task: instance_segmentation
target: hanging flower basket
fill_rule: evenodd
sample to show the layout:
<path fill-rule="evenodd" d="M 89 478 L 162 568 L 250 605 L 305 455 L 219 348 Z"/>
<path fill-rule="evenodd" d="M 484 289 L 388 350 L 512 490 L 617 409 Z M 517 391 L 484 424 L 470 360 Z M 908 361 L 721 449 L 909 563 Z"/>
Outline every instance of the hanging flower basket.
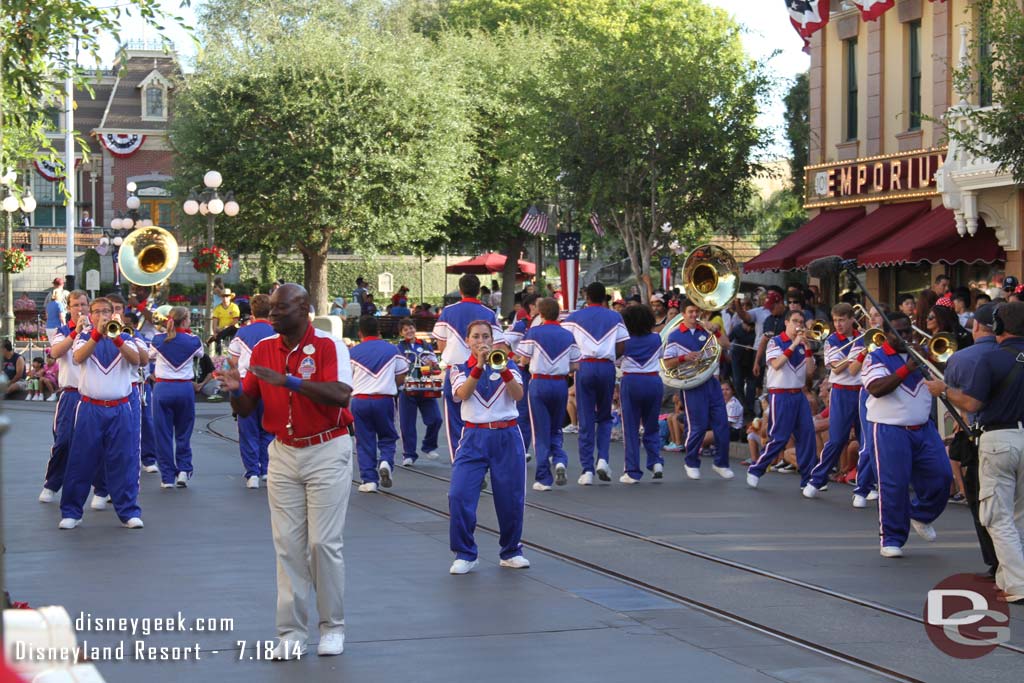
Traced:
<path fill-rule="evenodd" d="M 15 274 L 19 273 L 25 270 L 31 262 L 31 256 L 25 253 L 25 250 L 21 248 L 13 248 L 9 249 L 0 248 L 0 256 L 2 256 L 2 268 L 4 272 Z"/>
<path fill-rule="evenodd" d="M 231 269 L 232 261 L 227 251 L 215 245 L 215 246 L 207 248 L 201 248 L 196 257 L 193 258 L 193 265 L 196 271 L 201 273 L 217 275 L 226 273 Z"/>

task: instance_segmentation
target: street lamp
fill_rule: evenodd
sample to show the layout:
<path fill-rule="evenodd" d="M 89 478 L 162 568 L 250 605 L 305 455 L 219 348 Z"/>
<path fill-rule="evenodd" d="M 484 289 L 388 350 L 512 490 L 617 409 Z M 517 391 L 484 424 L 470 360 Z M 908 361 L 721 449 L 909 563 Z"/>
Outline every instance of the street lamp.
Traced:
<path fill-rule="evenodd" d="M 183 205 L 183 211 L 190 216 L 201 215 L 207 217 L 207 247 L 212 248 L 214 244 L 215 218 L 222 213 L 227 216 L 233 217 L 238 215 L 240 208 L 232 192 L 227 192 L 224 198 L 220 197 L 219 189 L 224 181 L 221 174 L 214 169 L 204 174 L 203 183 L 205 187 L 202 193 L 198 194 L 194 191 L 190 192 L 189 196 Z M 212 293 L 213 273 L 207 273 L 206 292 L 206 310 L 205 337 L 209 338 L 213 334 L 212 315 Z"/>
<path fill-rule="evenodd" d="M 16 171 L 10 170 L 0 179 L 5 195 L 0 205 L 6 214 L 5 239 L 5 249 L 9 251 L 12 247 L 13 213 L 20 211 L 26 214 L 32 213 L 36 207 L 36 201 L 29 190 L 21 199 L 14 195 L 11 188 L 13 184 L 17 179 Z M 11 273 L 8 273 L 5 268 L 3 275 L 3 284 L 5 292 L 4 334 L 13 342 L 15 335 L 15 318 L 13 308 L 13 293 Z"/>

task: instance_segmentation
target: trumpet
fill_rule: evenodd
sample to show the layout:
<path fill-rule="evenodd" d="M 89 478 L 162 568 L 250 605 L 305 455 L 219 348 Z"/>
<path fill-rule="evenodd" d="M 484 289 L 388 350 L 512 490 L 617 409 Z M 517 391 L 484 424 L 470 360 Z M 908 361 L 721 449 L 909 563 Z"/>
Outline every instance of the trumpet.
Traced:
<path fill-rule="evenodd" d="M 124 332 L 131 332 L 132 328 L 129 326 L 123 324 L 116 320 L 111 320 L 105 326 L 104 331 L 107 337 L 112 339 L 118 337 Z"/>
<path fill-rule="evenodd" d="M 831 328 L 826 322 L 818 320 L 819 321 L 814 321 L 809 329 L 805 328 L 807 332 L 807 338 L 812 341 L 819 342 L 823 342 L 831 335 Z"/>
<path fill-rule="evenodd" d="M 928 341 L 927 348 L 930 355 L 938 362 L 945 363 L 958 349 L 958 343 L 954 335 L 944 332 L 932 335 L 912 324 L 913 330 L 924 340 Z"/>
<path fill-rule="evenodd" d="M 489 352 L 487 358 L 488 365 L 492 367 L 495 370 L 500 372 L 506 370 L 508 359 L 508 355 L 504 350 L 498 349 L 494 349 Z"/>

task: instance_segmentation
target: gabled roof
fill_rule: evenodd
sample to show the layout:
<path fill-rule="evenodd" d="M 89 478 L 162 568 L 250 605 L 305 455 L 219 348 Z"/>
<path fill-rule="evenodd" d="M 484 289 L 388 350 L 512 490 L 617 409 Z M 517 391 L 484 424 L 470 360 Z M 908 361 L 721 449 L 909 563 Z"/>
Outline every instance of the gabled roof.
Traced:
<path fill-rule="evenodd" d="M 104 115 L 96 128 L 106 132 L 125 131 L 165 131 L 168 127 L 168 121 L 142 120 L 142 104 L 140 88 L 157 79 L 170 87 L 181 73 L 174 56 L 152 51 L 138 51 L 128 50 L 126 59 L 117 66 L 119 75 L 109 97 Z"/>

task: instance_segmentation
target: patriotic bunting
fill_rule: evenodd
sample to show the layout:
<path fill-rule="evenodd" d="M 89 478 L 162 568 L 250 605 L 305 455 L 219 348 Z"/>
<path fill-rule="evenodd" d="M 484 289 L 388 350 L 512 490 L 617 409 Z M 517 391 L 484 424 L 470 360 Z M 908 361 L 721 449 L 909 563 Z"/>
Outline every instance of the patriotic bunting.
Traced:
<path fill-rule="evenodd" d="M 64 180 L 64 167 L 63 163 L 55 164 L 48 159 L 35 159 L 34 164 L 37 171 L 42 177 L 51 182 L 60 181 Z M 82 163 L 80 158 L 75 161 L 76 168 Z"/>
<path fill-rule="evenodd" d="M 863 20 L 868 21 L 873 21 L 895 5 L 895 0 L 852 0 L 853 4 L 859 9 Z"/>
<path fill-rule="evenodd" d="M 126 158 L 131 156 L 141 148 L 147 136 L 138 134 L 128 134 L 100 133 L 98 137 L 102 145 L 113 155 L 120 158 Z"/>
<path fill-rule="evenodd" d="M 828 22 L 830 14 L 829 0 L 784 0 L 793 26 L 804 40 L 804 52 L 809 51 L 809 38 Z"/>
<path fill-rule="evenodd" d="M 581 234 L 577 232 L 558 232 L 556 245 L 558 255 L 561 286 L 561 295 L 563 310 L 575 311 L 579 286 L 579 267 Z"/>
<path fill-rule="evenodd" d="M 661 274 L 661 289 L 667 292 L 672 289 L 673 284 L 672 265 L 672 259 L 668 256 L 662 256 L 660 260 Z"/>

